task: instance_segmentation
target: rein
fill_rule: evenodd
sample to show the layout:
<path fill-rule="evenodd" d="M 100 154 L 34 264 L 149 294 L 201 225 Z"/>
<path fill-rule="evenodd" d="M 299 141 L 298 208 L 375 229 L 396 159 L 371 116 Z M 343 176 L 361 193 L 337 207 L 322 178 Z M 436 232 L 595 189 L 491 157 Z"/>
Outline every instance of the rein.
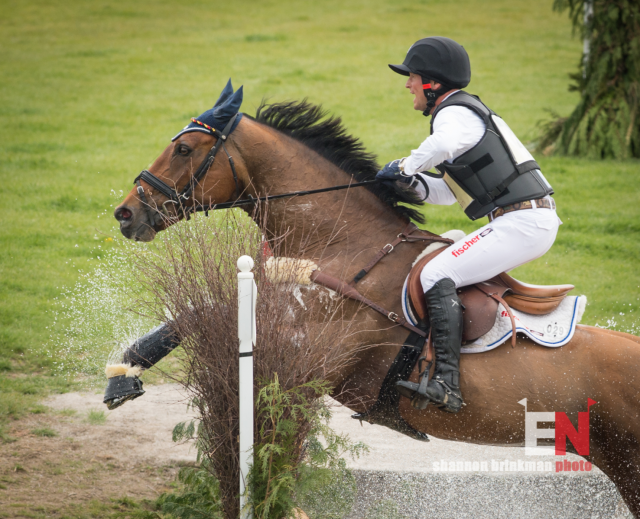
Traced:
<path fill-rule="evenodd" d="M 384 180 L 372 180 L 323 188 L 314 190 L 299 191 L 276 195 L 259 197 L 255 198 L 248 194 L 249 198 L 206 206 L 202 205 L 194 206 L 193 212 L 202 211 L 208 212 L 210 210 L 226 209 L 243 205 L 252 205 L 260 202 L 264 202 L 279 199 L 298 196 L 302 196 L 346 189 L 354 187 L 358 187 L 378 184 Z"/>
<path fill-rule="evenodd" d="M 377 184 L 384 181 L 379 179 L 341 185 L 312 190 L 299 191 L 255 198 L 250 195 L 246 198 L 233 201 L 210 205 L 194 204 L 185 208 L 183 204 L 190 198 L 196 185 L 202 180 L 214 162 L 218 151 L 222 148 L 227 156 L 232 171 L 235 184 L 235 196 L 240 197 L 239 182 L 233 159 L 225 147 L 225 143 L 238 115 L 236 113 L 226 125 L 222 132 L 212 127 L 207 127 L 217 137 L 217 141 L 210 150 L 188 183 L 180 193 L 160 179 L 148 170 L 144 170 L 132 181 L 137 187 L 137 192 L 146 209 L 150 221 L 153 225 L 158 215 L 170 218 L 166 204 L 172 204 L 183 207 L 188 220 L 191 213 L 203 212 L 207 215 L 210 210 L 226 209 L 246 205 L 252 205 L 261 202 L 298 196 L 303 196 L 364 186 Z M 162 204 L 162 209 L 154 208 L 147 202 L 140 180 L 144 181 L 168 199 Z"/>

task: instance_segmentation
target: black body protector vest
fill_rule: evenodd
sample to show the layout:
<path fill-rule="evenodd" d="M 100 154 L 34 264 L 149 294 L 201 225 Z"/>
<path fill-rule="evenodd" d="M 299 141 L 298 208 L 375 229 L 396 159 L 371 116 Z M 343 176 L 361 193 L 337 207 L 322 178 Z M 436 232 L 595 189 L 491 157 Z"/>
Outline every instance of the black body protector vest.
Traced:
<path fill-rule="evenodd" d="M 479 98 L 458 90 L 438 106 L 432 115 L 431 126 L 431 133 L 433 133 L 433 122 L 440 111 L 449 106 L 462 106 L 471 110 L 481 117 L 486 126 L 485 134 L 475 146 L 451 162 L 440 163 L 436 168 L 456 197 L 459 203 L 469 218 L 475 220 L 485 216 L 496 208 L 527 200 L 541 198 L 554 192 L 542 174 L 539 166 L 530 153 L 501 118 L 481 102 Z"/>

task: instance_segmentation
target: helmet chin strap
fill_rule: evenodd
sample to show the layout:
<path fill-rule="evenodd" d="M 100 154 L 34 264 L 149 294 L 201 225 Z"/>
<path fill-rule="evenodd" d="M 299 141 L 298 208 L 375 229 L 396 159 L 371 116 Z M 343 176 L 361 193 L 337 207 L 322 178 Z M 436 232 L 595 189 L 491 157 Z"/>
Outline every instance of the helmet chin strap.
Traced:
<path fill-rule="evenodd" d="M 424 94 L 427 100 L 427 106 L 423 113 L 424 116 L 431 116 L 431 111 L 435 105 L 438 97 L 447 91 L 447 88 L 443 85 L 437 90 L 432 89 L 430 82 L 423 85 Z"/>

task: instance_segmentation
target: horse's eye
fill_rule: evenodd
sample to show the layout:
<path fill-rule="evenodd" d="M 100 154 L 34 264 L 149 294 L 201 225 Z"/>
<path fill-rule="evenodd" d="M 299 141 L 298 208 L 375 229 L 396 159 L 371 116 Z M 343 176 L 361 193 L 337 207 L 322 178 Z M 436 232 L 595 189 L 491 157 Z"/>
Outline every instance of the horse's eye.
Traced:
<path fill-rule="evenodd" d="M 178 154 L 185 156 L 189 154 L 191 151 L 191 149 L 187 146 L 183 144 L 180 144 L 177 150 Z"/>

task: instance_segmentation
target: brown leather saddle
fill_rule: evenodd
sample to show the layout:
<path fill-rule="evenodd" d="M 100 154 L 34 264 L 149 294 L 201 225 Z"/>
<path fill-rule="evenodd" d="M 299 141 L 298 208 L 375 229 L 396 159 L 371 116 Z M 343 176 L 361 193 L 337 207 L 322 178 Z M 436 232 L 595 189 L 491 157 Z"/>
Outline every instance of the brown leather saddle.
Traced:
<path fill-rule="evenodd" d="M 505 273 L 501 274 L 487 281 L 458 289 L 458 293 L 464 307 L 464 318 L 463 341 L 472 341 L 487 333 L 494 325 L 499 302 L 502 302 L 514 322 L 509 307 L 531 314 L 540 315 L 549 313 L 559 306 L 564 298 L 575 286 L 569 284 L 542 286 L 526 284 L 517 280 Z M 421 270 L 434 258 L 449 248 L 443 247 L 432 252 L 419 260 L 411 270 L 407 284 L 408 298 L 413 314 L 420 320 L 427 320 L 428 313 L 420 278 Z M 515 341 L 515 332 L 512 339 Z"/>

